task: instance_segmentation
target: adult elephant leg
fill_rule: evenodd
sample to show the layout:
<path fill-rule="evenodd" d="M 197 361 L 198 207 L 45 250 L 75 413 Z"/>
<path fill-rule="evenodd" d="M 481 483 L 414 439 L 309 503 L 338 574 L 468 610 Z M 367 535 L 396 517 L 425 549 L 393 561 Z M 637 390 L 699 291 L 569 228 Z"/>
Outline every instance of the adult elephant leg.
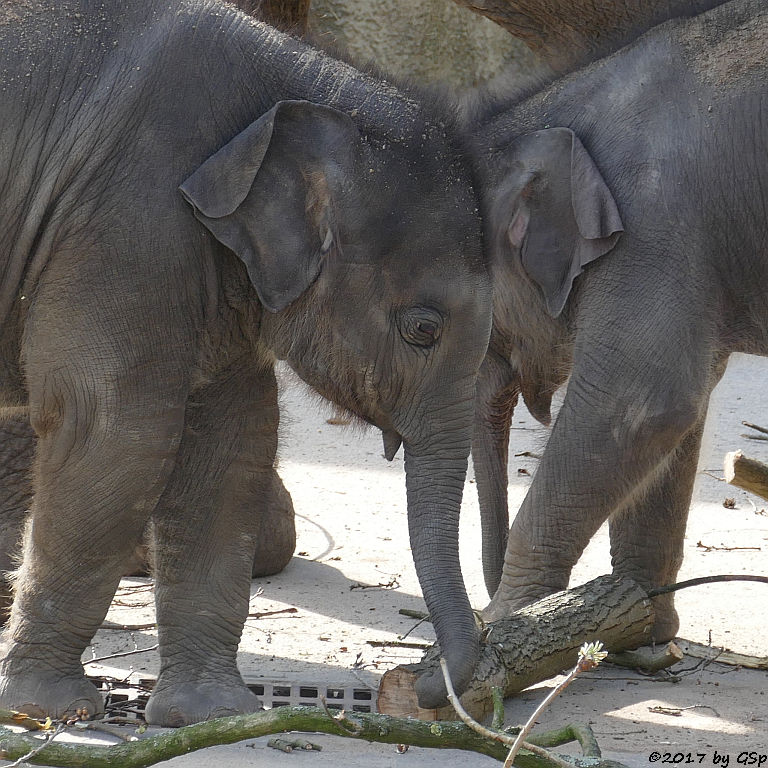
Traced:
<path fill-rule="evenodd" d="M 26 407 L 0 409 L 0 625 L 6 622 L 11 605 L 13 588 L 11 574 L 19 565 L 20 552 L 22 535 L 32 500 L 32 466 L 35 448 L 35 434 L 29 423 L 28 411 Z"/>
<path fill-rule="evenodd" d="M 612 515 L 609 522 L 613 571 L 616 575 L 629 577 L 646 589 L 672 584 L 683 561 L 683 545 L 690 503 L 697 467 L 704 420 L 703 418 L 685 437 L 645 490 L 641 490 L 636 497 Z M 674 605 L 674 593 L 653 598 L 655 613 L 653 636 L 654 642 L 663 642 L 675 637 L 680 624 Z"/>
<path fill-rule="evenodd" d="M 260 702 L 244 684 L 237 668 L 236 654 L 249 605 L 250 579 L 258 536 L 273 487 L 278 418 L 276 381 L 272 370 L 257 371 L 249 358 L 192 394 L 185 418 L 185 429 L 175 471 L 157 511 L 154 527 L 156 598 L 161 660 L 160 674 L 146 710 L 147 722 L 167 726 L 180 726 L 225 715 L 259 710 Z"/>
<path fill-rule="evenodd" d="M 91 717 L 104 711 L 100 693 L 84 676 L 80 657 L 104 618 L 126 562 L 131 555 L 173 463 L 183 408 L 170 405 L 184 401 L 175 387 L 163 387 L 159 382 L 174 382 L 178 374 L 160 360 L 117 373 L 102 353 L 98 375 L 74 353 L 43 372 L 44 364 L 31 349 L 28 366 L 36 373 L 30 380 L 31 422 L 38 436 L 34 473 L 34 496 L 10 618 L 3 636 L 0 669 L 0 705 L 38 716 L 63 717 L 84 709 Z M 147 385 L 147 370 L 158 380 L 149 400 L 126 402 L 129 392 L 138 393 Z M 73 350 L 63 330 L 55 337 L 63 349 Z"/>
<path fill-rule="evenodd" d="M 508 450 L 511 418 L 519 395 L 519 390 L 514 372 L 507 362 L 490 350 L 481 367 L 477 385 L 475 420 L 472 443 L 472 454 L 481 518 L 483 574 L 489 596 L 493 596 L 500 583 L 506 547 L 509 524 L 508 497 Z"/>
<path fill-rule="evenodd" d="M 574 358 L 576 362 L 564 402 L 533 483 L 510 530 L 501 585 L 485 612 L 486 619 L 496 620 L 529 603 L 568 586 L 571 569 L 600 525 L 648 482 L 668 461 L 685 436 L 696 428 L 705 413 L 707 400 L 713 384 L 711 354 L 699 340 L 707 337 L 705 332 L 692 326 L 675 328 L 660 310 L 651 320 L 658 320 L 662 326 L 638 325 L 632 337 L 606 339 L 610 349 L 605 349 L 600 338 L 586 332 L 577 342 Z M 603 322 L 586 328 L 604 329 Z"/>
<path fill-rule="evenodd" d="M 254 500 L 263 506 L 260 527 L 256 542 L 256 549 L 253 559 L 252 575 L 254 578 L 272 575 L 282 571 L 290 561 L 295 550 L 296 542 L 295 514 L 291 497 L 276 470 L 272 470 L 270 488 L 266 501 Z"/>

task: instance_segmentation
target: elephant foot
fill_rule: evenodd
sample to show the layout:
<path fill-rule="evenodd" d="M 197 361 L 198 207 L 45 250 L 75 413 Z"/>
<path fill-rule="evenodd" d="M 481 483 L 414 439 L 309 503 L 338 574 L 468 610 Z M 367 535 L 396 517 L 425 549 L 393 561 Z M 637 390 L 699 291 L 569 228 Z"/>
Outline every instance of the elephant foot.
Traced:
<path fill-rule="evenodd" d="M 559 583 L 556 583 L 554 568 L 547 571 L 550 578 L 549 583 L 544 583 L 531 572 L 522 572 L 518 575 L 514 576 L 508 572 L 502 577 L 502 582 L 488 605 L 481 613 L 482 619 L 487 622 L 500 620 L 508 617 L 513 613 L 539 600 L 567 588 L 570 573 L 563 571 Z"/>
<path fill-rule="evenodd" d="M 82 719 L 88 719 L 100 716 L 104 713 L 104 700 L 98 689 L 82 675 L 63 676 L 49 672 L 45 674 L 0 675 L 0 707 L 16 710 L 37 718 L 49 717 L 59 719 L 78 716 Z"/>
<path fill-rule="evenodd" d="M 674 605 L 674 594 L 667 594 L 652 598 L 652 602 L 654 609 L 655 618 L 651 632 L 651 636 L 654 643 L 661 643 L 670 641 L 676 637 L 679 629 L 680 624 L 679 617 Z"/>
<path fill-rule="evenodd" d="M 261 702 L 244 684 L 241 679 L 227 679 L 214 682 L 191 682 L 172 684 L 162 684 L 162 674 L 146 706 L 145 717 L 148 724 L 169 727 L 179 727 L 221 717 L 256 712 L 262 709 Z"/>

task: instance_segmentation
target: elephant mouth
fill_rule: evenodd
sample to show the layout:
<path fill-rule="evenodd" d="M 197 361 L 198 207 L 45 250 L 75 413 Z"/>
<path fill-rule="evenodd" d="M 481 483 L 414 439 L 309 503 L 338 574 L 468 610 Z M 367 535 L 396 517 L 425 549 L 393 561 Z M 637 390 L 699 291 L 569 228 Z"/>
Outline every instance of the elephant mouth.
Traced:
<path fill-rule="evenodd" d="M 387 460 L 391 462 L 394 458 L 402 443 L 402 438 L 399 433 L 392 429 L 383 429 L 382 431 L 384 451 L 384 455 Z"/>

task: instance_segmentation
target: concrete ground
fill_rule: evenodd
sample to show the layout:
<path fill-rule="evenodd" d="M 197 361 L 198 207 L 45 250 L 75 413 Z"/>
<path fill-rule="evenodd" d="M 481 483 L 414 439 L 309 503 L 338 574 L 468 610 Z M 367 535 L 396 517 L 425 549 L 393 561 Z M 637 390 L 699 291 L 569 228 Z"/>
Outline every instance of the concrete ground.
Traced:
<path fill-rule="evenodd" d="M 282 574 L 252 582 L 252 611 L 267 615 L 248 619 L 238 659 L 246 681 L 263 687 L 265 702 L 309 700 L 321 692 L 346 705 L 375 706 L 375 688 L 382 673 L 393 666 L 420 658 L 421 650 L 390 645 L 406 634 L 408 642 L 431 642 L 431 627 L 398 614 L 401 608 L 424 610 L 408 547 L 402 457 L 389 464 L 382 458 L 381 433 L 335 424 L 332 412 L 288 373 L 283 376 L 283 426 L 281 432 L 280 472 L 295 502 L 299 538 L 295 557 Z M 685 658 L 673 683 L 606 666 L 574 682 L 540 719 L 541 729 L 579 720 L 590 722 L 604 753 L 633 767 L 658 763 L 739 764 L 768 766 L 768 671 L 747 670 Z M 768 360 L 735 355 L 713 398 L 686 540 L 682 578 L 720 573 L 768 574 L 768 504 L 710 476 L 722 476 L 723 453 L 736 449 L 768 462 L 768 443 L 742 439 L 742 420 L 768 425 Z M 443 765 L 490 766 L 496 761 L 473 753 L 412 748 L 400 755 L 393 747 L 317 735 L 323 751 L 282 753 L 266 747 L 267 737 L 187 754 L 159 764 L 191 768 L 222 764 L 229 766 L 349 765 L 376 768 Z M 682 638 L 768 657 L 768 587 L 761 584 L 731 583 L 687 589 L 678 595 Z M 461 529 L 462 564 L 470 597 L 478 609 L 487 602 L 481 571 L 477 499 L 470 470 Z M 151 583 L 145 579 L 124 579 L 108 619 L 123 624 L 139 625 L 153 622 Z M 87 661 L 156 644 L 154 628 L 129 632 L 101 630 L 83 659 Z M 148 651 L 87 664 L 89 672 L 134 680 L 157 673 L 157 653 Z M 520 408 L 514 418 L 511 453 L 542 450 L 548 434 Z M 610 569 L 605 526 L 584 554 L 572 581 L 579 584 Z M 506 702 L 507 723 L 523 722 L 558 679 L 539 684 Z M 510 457 L 510 508 L 520 504 L 537 464 L 534 458 Z M 734 499 L 734 508 L 724 508 L 725 498 Z"/>

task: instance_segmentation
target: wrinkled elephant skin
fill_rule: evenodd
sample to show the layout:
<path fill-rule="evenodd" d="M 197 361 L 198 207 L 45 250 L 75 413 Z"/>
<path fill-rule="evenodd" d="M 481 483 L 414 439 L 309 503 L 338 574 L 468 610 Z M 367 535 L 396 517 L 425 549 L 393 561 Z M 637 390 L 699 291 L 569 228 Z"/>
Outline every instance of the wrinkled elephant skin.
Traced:
<path fill-rule="evenodd" d="M 475 663 L 478 637 L 458 561 L 458 515 L 471 438 L 474 386 L 491 326 L 491 297 L 471 172 L 449 115 L 403 91 L 328 57 L 214 0 L 76 0 L 68 4 L 3 2 L 0 6 L 0 120 L 1 405 L 27 408 L 36 441 L 32 481 L 33 498 L 11 612 L 0 649 L 0 705 L 56 718 L 82 707 L 95 716 L 104 704 L 83 673 L 80 657 L 102 620 L 146 523 L 151 522 L 161 667 L 145 716 L 154 724 L 178 725 L 260 707 L 237 671 L 236 652 L 247 611 L 252 560 L 273 487 L 278 415 L 274 359 L 282 359 L 322 395 L 403 442 L 407 476 L 409 524 L 415 567 L 456 685 L 465 686 Z M 419 691 L 426 707 L 444 699 L 442 681 L 423 679 Z"/>
<path fill-rule="evenodd" d="M 472 124 L 494 286 L 494 328 L 479 382 L 473 450 L 485 535 L 484 572 L 492 599 L 485 616 L 494 620 L 536 599 L 568 586 L 572 567 L 599 526 L 609 519 L 613 569 L 648 588 L 673 583 L 682 560 L 684 534 L 709 396 L 732 351 L 768 355 L 768 227 L 764 201 L 768 195 L 768 133 L 763 110 L 768 69 L 768 12 L 758 0 L 735 0 L 692 19 L 662 24 L 623 50 L 536 93 L 498 99 Z M 510 415 L 520 394 L 533 414 L 546 424 L 552 393 L 569 377 L 567 391 L 538 470 L 503 547 L 507 516 L 506 462 Z M 671 594 L 654 599 L 656 617 L 653 633 L 657 642 L 673 637 L 679 624 Z"/>

